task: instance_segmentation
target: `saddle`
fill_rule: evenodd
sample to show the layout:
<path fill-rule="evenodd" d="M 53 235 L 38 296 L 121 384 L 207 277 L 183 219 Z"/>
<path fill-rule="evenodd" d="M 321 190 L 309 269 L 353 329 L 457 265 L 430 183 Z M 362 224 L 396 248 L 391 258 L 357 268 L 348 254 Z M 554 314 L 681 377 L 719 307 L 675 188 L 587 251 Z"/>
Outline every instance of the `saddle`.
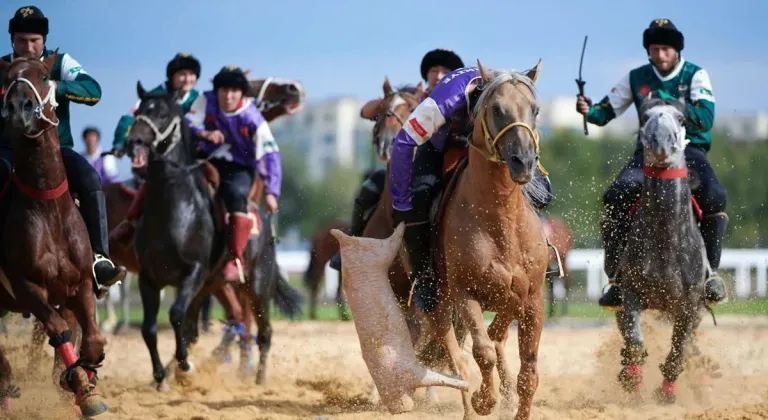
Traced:
<path fill-rule="evenodd" d="M 220 176 L 217 169 L 208 161 L 200 160 L 200 167 L 210 195 L 214 204 L 214 215 L 220 225 L 224 225 L 228 224 L 229 216 L 220 200 L 216 200 L 216 192 L 220 184 Z M 260 235 L 263 221 L 259 209 L 259 204 L 263 191 L 263 184 L 258 176 L 257 176 L 252 185 L 248 195 L 248 213 L 253 223 L 250 234 L 252 238 Z"/>

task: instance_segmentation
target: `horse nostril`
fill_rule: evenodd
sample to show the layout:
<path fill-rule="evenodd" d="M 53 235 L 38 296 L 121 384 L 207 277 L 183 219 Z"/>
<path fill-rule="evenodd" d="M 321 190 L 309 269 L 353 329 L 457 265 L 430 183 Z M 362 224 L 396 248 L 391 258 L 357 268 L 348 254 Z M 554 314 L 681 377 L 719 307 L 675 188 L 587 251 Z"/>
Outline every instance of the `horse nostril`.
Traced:
<path fill-rule="evenodd" d="M 292 84 L 289 84 L 287 88 L 288 92 L 291 93 L 298 93 L 298 91 L 299 91 L 297 86 Z"/>
<path fill-rule="evenodd" d="M 32 101 L 26 98 L 22 104 L 22 110 L 25 112 L 32 112 L 34 107 Z"/>

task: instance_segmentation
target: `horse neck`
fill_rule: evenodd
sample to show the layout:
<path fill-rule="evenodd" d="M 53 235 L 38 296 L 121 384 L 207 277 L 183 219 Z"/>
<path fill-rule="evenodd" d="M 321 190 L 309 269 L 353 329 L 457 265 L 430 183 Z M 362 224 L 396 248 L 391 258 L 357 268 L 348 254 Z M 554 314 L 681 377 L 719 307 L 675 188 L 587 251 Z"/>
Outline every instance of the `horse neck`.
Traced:
<path fill-rule="evenodd" d="M 521 185 L 516 184 L 510 179 L 507 166 L 503 164 L 489 161 L 474 149 L 470 149 L 468 165 L 465 176 L 466 181 L 471 187 L 466 190 L 471 202 L 483 209 L 477 217 L 493 219 L 494 223 L 498 223 L 498 214 L 504 214 L 506 219 L 512 220 L 521 216 L 527 204 Z"/>
<path fill-rule="evenodd" d="M 661 179 L 645 175 L 641 197 L 641 202 L 644 216 L 658 229 L 668 228 L 665 230 L 655 230 L 663 232 L 676 232 L 680 230 L 680 226 L 688 226 L 692 218 L 692 212 L 690 200 L 690 191 L 687 177 L 672 179 Z M 671 166 L 670 169 L 680 169 L 685 167 L 685 160 Z M 674 239 L 666 235 L 667 239 Z"/>
<path fill-rule="evenodd" d="M 40 190 L 46 190 L 58 187 L 67 178 L 60 147 L 58 136 L 55 127 L 44 132 L 40 138 L 32 139 L 20 136 L 14 144 L 14 168 L 17 178 L 25 185 Z"/>
<path fill-rule="evenodd" d="M 266 110 L 262 112 L 262 115 L 268 123 L 282 116 L 287 114 L 287 110 L 281 106 L 276 106 Z"/>

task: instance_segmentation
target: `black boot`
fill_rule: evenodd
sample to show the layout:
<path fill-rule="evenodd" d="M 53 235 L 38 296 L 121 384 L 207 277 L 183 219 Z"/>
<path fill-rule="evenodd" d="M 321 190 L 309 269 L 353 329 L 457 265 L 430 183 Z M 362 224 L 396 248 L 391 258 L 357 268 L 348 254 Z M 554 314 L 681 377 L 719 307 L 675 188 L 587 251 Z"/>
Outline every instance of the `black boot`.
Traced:
<path fill-rule="evenodd" d="M 618 310 L 623 304 L 621 291 L 619 287 L 615 282 L 617 275 L 618 265 L 623 252 L 629 225 L 629 221 L 619 218 L 615 218 L 605 217 L 601 226 L 601 231 L 603 239 L 604 257 L 604 270 L 610 281 L 609 287 L 599 300 L 599 305 L 610 310 Z"/>
<path fill-rule="evenodd" d="M 719 267 L 723 240 L 728 224 L 728 218 L 727 214 L 723 212 L 705 216 L 700 225 L 700 229 L 705 246 L 707 256 L 709 263 L 711 269 L 708 274 L 708 278 L 705 284 L 705 298 L 708 304 L 714 304 L 723 303 L 726 298 L 725 288 L 723 283 L 716 272 Z"/>
<path fill-rule="evenodd" d="M 125 279 L 127 272 L 124 267 L 114 265 L 109 258 L 108 237 L 108 225 L 107 221 L 105 199 L 102 191 L 96 191 L 80 197 L 80 208 L 82 216 L 89 234 L 92 250 L 94 254 L 93 272 L 95 284 L 95 293 L 98 298 L 104 297 L 111 286 Z"/>
<path fill-rule="evenodd" d="M 354 203 L 351 225 L 349 229 L 348 235 L 353 236 L 360 236 L 364 232 L 367 222 L 377 205 L 381 194 L 381 189 L 368 178 L 364 183 Z M 332 268 L 340 272 L 342 263 L 340 253 L 337 252 L 330 260 L 329 265 Z"/>
<path fill-rule="evenodd" d="M 436 308 L 438 303 L 437 296 L 437 281 L 432 264 L 430 241 L 431 237 L 431 223 L 428 221 L 423 223 L 414 225 L 407 227 L 404 236 L 404 241 L 412 271 L 410 277 L 412 285 L 415 282 L 413 290 L 413 302 L 424 312 L 431 312 Z"/>

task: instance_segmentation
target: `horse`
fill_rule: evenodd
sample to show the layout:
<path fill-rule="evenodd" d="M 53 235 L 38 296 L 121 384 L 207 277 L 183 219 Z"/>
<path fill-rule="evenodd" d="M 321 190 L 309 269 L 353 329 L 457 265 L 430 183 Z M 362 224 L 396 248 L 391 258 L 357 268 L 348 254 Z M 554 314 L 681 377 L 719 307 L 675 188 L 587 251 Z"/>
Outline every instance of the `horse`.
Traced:
<path fill-rule="evenodd" d="M 134 246 L 139 265 L 139 287 L 144 313 L 142 334 L 151 356 L 154 384 L 159 389 L 164 383 L 167 373 L 161 362 L 157 349 L 157 316 L 160 304 L 160 291 L 167 285 L 178 287 L 178 293 L 170 311 L 170 320 L 176 339 L 177 380 L 182 381 L 193 372 L 193 365 L 188 359 L 188 343 L 195 339 L 196 328 L 186 332 L 188 309 L 193 299 L 212 278 L 212 273 L 222 268 L 225 257 L 223 222 L 215 217 L 215 204 L 206 184 L 196 158 L 197 137 L 193 135 L 175 99 L 175 94 L 148 94 L 138 81 L 137 93 L 141 103 L 136 113 L 136 120 L 127 138 L 129 152 L 137 148 L 146 148 L 148 156 L 145 206 L 153 209 L 138 220 L 135 235 Z"/>
<path fill-rule="evenodd" d="M 507 402 L 511 401 L 513 386 L 504 350 L 511 322 L 516 319 L 519 323 L 519 354 L 521 365 L 517 383 L 519 402 L 516 420 L 529 419 L 534 395 L 538 385 L 537 359 L 539 342 L 543 326 L 543 287 L 548 260 L 548 250 L 540 219 L 530 202 L 531 198 L 547 191 L 538 191 L 532 180 L 539 161 L 538 136 L 535 123 L 540 106 L 534 89 L 541 67 L 541 61 L 532 69 L 524 73 L 486 70 L 478 60 L 480 94 L 471 112 L 473 124 L 467 159 L 463 159 L 442 195 L 439 212 L 435 219 L 434 245 L 439 277 L 438 306 L 427 316 L 449 355 L 454 369 L 465 379 L 469 377 L 468 365 L 462 356 L 451 319 L 452 307 L 457 307 L 472 336 L 474 358 L 482 374 L 481 387 L 470 396 L 468 392 L 461 392 L 465 418 L 489 414 L 497 403 L 494 367 L 498 368 L 501 392 Z M 486 330 L 483 311 L 495 312 L 494 319 Z"/>
<path fill-rule="evenodd" d="M 382 194 L 365 227 L 362 236 L 378 239 L 385 239 L 391 236 L 394 231 L 391 212 L 392 200 L 389 190 L 389 160 L 394 138 L 412 112 L 421 101 L 424 90 L 420 83 L 416 87 L 404 86 L 394 90 L 386 77 L 382 86 L 384 97 L 370 102 L 363 108 L 361 115 L 365 118 L 377 120 L 372 133 L 374 146 L 379 159 L 387 163 L 385 182 L 381 190 L 387 192 Z M 435 369 L 444 367 L 448 362 L 448 357 L 441 343 L 435 339 L 433 332 L 429 330 L 430 324 L 423 321 L 410 302 L 411 285 L 408 273 L 405 268 L 402 256 L 398 256 L 390 267 L 389 277 L 391 286 L 401 308 L 405 313 L 411 338 L 416 348 L 416 354 L 419 361 L 426 366 Z M 453 319 L 458 343 L 463 344 L 466 335 L 464 323 L 455 313 Z M 428 401 L 436 401 L 436 395 L 433 386 L 426 389 Z M 451 168 L 451 159 L 446 159 L 446 171 L 450 172 Z M 377 402 L 378 394 L 374 386 L 372 393 L 373 400 Z"/>
<path fill-rule="evenodd" d="M 305 91 L 300 81 L 280 78 L 250 79 L 248 96 L 253 97 L 267 122 L 270 122 L 285 115 L 293 115 L 301 109 L 305 101 Z M 132 159 L 132 172 L 134 177 L 126 181 L 105 184 L 103 188 L 107 209 L 109 231 L 113 229 L 124 219 L 138 187 L 146 177 L 145 156 L 140 159 Z M 118 334 L 121 329 L 128 326 L 130 309 L 130 275 L 120 285 L 120 303 L 122 308 L 121 319 L 118 321 L 115 311 L 115 303 L 110 299 L 104 299 L 107 315 L 102 325 L 102 330 L 107 329 L 109 333 Z M 129 273 L 139 273 L 138 261 L 132 247 L 123 246 L 113 241 L 110 245 L 111 255 L 114 262 L 124 266 Z M 229 310 L 231 303 L 220 299 L 224 307 Z M 138 149 L 137 153 L 143 153 L 143 149 Z"/>
<path fill-rule="evenodd" d="M 91 417 L 108 411 L 107 404 L 96 388 L 96 371 L 103 359 L 106 341 L 100 333 L 96 318 L 94 290 L 96 286 L 92 268 L 92 251 L 86 228 L 69 189 L 57 131 L 59 121 L 56 115 L 55 83 L 51 81 L 51 71 L 58 58 L 58 49 L 45 60 L 17 58 L 11 63 L 0 61 L 0 70 L 5 76 L 3 110 L 5 133 L 11 141 L 14 157 L 13 171 L 2 193 L 5 197 L 2 245 L 2 266 L 5 271 L 0 273 L 0 316 L 13 312 L 34 315 L 41 323 L 58 358 L 65 368 L 58 382 L 63 389 L 75 394 L 75 403 L 82 415 Z M 18 388 L 9 382 L 12 378 L 7 358 L 1 357 L 0 362 L 0 405 L 8 406 L 8 398 L 18 397 Z M 78 324 L 82 331 L 80 358 L 76 357 L 73 340 Z"/>
<path fill-rule="evenodd" d="M 565 263 L 569 254 L 573 247 L 573 232 L 563 218 L 555 216 L 544 219 L 544 226 L 545 234 L 548 240 L 552 245 L 549 254 L 549 262 L 546 276 L 549 296 L 548 314 L 550 318 L 554 317 L 557 304 L 557 300 L 555 292 L 555 284 L 558 279 L 562 281 L 565 289 L 565 297 L 561 303 L 561 316 L 567 316 L 568 310 L 568 297 L 570 289 L 570 280 L 568 270 Z M 561 266 L 563 273 L 561 277 L 560 273 Z"/>
<path fill-rule="evenodd" d="M 332 256 L 339 252 L 339 241 L 329 232 L 333 229 L 337 229 L 346 231 L 349 227 L 349 223 L 341 221 L 335 221 L 321 227 L 310 240 L 311 247 L 310 252 L 310 260 L 307 268 L 304 274 L 304 284 L 309 290 L 310 303 L 309 312 L 309 317 L 312 321 L 317 319 L 316 309 L 319 290 L 324 276 L 325 266 Z M 339 273 L 339 280 L 336 295 L 336 303 L 338 307 L 339 315 L 339 319 L 343 321 L 351 320 L 346 304 L 343 291 L 341 273 Z"/>
<path fill-rule="evenodd" d="M 621 351 L 623 368 L 617 377 L 623 388 L 632 393 L 639 389 L 642 379 L 642 367 L 647 356 L 640 321 L 641 310 L 659 310 L 673 320 L 673 329 L 670 351 L 660 368 L 663 376 L 663 383 L 653 394 L 662 404 L 675 402 L 675 382 L 683 371 L 686 351 L 701 320 L 701 310 L 704 306 L 704 284 L 708 264 L 703 241 L 697 225 L 696 202 L 692 199 L 684 151 L 688 142 L 685 138 L 685 107 L 677 101 L 649 98 L 641 105 L 639 142 L 643 149 L 644 166 L 643 171 L 644 179 L 639 201 L 635 204 L 628 239 L 618 267 L 623 297 L 623 310 L 616 313 L 616 321 L 624 341 L 624 347 Z"/>

